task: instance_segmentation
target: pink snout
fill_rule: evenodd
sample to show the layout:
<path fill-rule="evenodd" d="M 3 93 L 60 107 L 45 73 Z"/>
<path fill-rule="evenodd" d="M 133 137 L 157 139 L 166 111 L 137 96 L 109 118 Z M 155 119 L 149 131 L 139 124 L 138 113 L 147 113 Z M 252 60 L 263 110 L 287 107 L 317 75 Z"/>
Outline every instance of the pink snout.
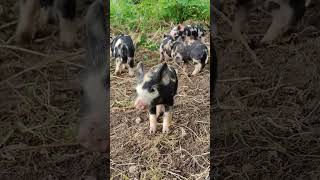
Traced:
<path fill-rule="evenodd" d="M 143 110 L 147 108 L 147 107 L 146 103 L 142 100 L 141 99 L 137 99 L 135 102 L 135 107 L 140 110 Z"/>

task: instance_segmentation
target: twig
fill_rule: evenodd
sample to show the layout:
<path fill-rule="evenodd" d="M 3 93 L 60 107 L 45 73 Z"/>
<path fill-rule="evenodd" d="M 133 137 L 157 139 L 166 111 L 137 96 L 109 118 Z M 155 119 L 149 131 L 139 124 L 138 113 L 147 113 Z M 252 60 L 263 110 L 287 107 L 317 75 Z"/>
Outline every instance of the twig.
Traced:
<path fill-rule="evenodd" d="M 3 150 L 17 150 L 24 151 L 40 149 L 45 148 L 51 148 L 64 147 L 73 146 L 77 146 L 80 144 L 76 143 L 64 143 L 60 144 L 49 144 L 34 146 L 26 146 L 16 145 L 16 146 L 14 145 L 8 146 L 2 149 Z"/>
<path fill-rule="evenodd" d="M 0 85 L 1 85 L 6 82 L 11 80 L 27 72 L 37 69 L 41 68 L 51 63 L 58 61 L 60 61 L 66 58 L 70 58 L 70 59 L 72 58 L 79 57 L 74 55 L 73 55 L 70 57 L 70 55 L 66 55 L 68 56 L 57 58 L 56 58 L 50 60 L 46 60 L 48 61 L 37 63 L 39 64 L 32 67 L 30 67 L 14 75 L 13 75 L 6 79 L 2 81 L 0 81 Z"/>
<path fill-rule="evenodd" d="M 179 179 L 183 179 L 188 180 L 188 178 L 182 176 L 176 173 L 172 172 L 168 170 L 163 169 L 163 171 L 164 171 L 172 175 L 173 175 Z"/>
<path fill-rule="evenodd" d="M 239 97 L 239 99 L 242 99 L 247 98 L 251 96 L 255 96 L 261 94 L 271 91 L 279 87 L 272 87 L 274 88 L 270 88 L 256 92 L 248 94 L 244 96 Z"/>
<path fill-rule="evenodd" d="M 309 118 L 320 106 L 320 100 L 317 104 L 308 115 L 304 118 L 302 122 Z"/>
<path fill-rule="evenodd" d="M 20 92 L 20 91 L 17 90 L 10 82 L 11 81 L 6 81 L 6 82 L 11 89 L 21 98 L 24 102 L 30 106 L 30 103 L 27 98 L 23 96 Z"/>
<path fill-rule="evenodd" d="M 252 80 L 252 78 L 250 77 L 241 77 L 243 78 L 239 78 L 229 79 L 218 80 L 216 81 L 221 83 L 222 82 L 230 82 L 243 81 Z"/>
<path fill-rule="evenodd" d="M 8 134 L 1 140 L 0 147 L 2 147 L 5 143 L 6 145 L 6 143 L 8 140 L 13 134 L 15 130 L 13 129 L 11 130 L 10 130 Z"/>
<path fill-rule="evenodd" d="M 192 81 L 190 77 L 188 75 L 184 70 L 178 63 L 174 62 L 175 65 L 179 67 L 180 70 L 181 68 L 182 73 L 186 76 L 189 82 L 191 83 Z"/>
<path fill-rule="evenodd" d="M 0 26 L 0 30 L 4 29 L 13 25 L 17 24 L 18 21 L 16 20 L 2 25 Z"/>
<path fill-rule="evenodd" d="M 10 45 L 0 45 L 0 48 L 2 48 L 16 50 L 24 52 L 31 54 L 40 56 L 45 57 L 49 57 L 49 55 L 35 51 L 19 47 Z"/>
<path fill-rule="evenodd" d="M 180 151 L 181 150 L 187 153 L 187 155 L 188 153 L 190 157 L 191 156 L 193 160 L 197 165 L 203 169 L 207 169 L 205 167 L 201 165 L 198 161 L 191 153 L 184 149 L 180 147 Z"/>

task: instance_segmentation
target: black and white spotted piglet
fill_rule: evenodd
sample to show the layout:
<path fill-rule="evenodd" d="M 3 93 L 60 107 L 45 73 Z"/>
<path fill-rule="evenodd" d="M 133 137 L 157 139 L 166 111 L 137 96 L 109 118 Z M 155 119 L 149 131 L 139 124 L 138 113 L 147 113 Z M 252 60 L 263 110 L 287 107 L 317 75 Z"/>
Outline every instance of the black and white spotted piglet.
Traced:
<path fill-rule="evenodd" d="M 197 25 L 188 25 L 186 26 L 179 24 L 170 31 L 170 35 L 176 40 L 180 37 L 182 37 L 182 39 L 186 41 L 193 40 L 199 40 L 204 43 L 204 37 L 206 32 L 201 26 Z"/>
<path fill-rule="evenodd" d="M 87 14 L 87 19 L 88 49 L 86 61 L 86 66 L 85 70 L 82 74 L 81 80 L 82 90 L 80 113 L 80 121 L 78 135 L 78 140 L 81 145 L 93 151 L 108 152 L 108 144 L 109 144 L 107 136 L 108 132 L 107 124 L 108 124 L 109 111 L 107 111 L 107 99 L 109 92 L 109 83 L 110 79 L 109 74 L 107 71 L 108 64 L 107 63 L 107 46 L 105 38 L 106 36 L 106 17 L 103 8 L 103 0 L 96 0 L 89 8 Z"/>
<path fill-rule="evenodd" d="M 162 61 L 169 59 L 167 58 L 171 58 L 171 47 L 174 41 L 175 41 L 173 37 L 171 35 L 167 35 L 165 34 L 161 44 L 160 45 L 160 62 L 164 62 Z"/>
<path fill-rule="evenodd" d="M 111 43 L 111 55 L 114 59 L 115 58 L 116 63 L 115 74 L 120 74 L 123 68 L 124 70 L 126 66 L 127 66 L 129 70 L 129 76 L 134 76 L 134 69 L 133 71 L 134 65 L 134 57 L 135 49 L 132 38 L 128 35 L 121 34 L 113 38 L 113 39 Z"/>
<path fill-rule="evenodd" d="M 192 71 L 192 75 L 195 75 L 202 71 L 205 66 L 208 62 L 208 57 L 209 55 L 207 46 L 198 40 L 194 40 L 189 43 L 186 43 L 180 40 L 178 40 L 173 43 L 172 48 L 172 55 L 171 55 L 175 61 L 175 62 L 184 64 L 184 68 L 185 70 L 187 64 L 191 61 L 195 64 L 195 68 L 193 72 Z"/>
<path fill-rule="evenodd" d="M 40 20 L 41 26 L 45 26 L 48 23 L 54 22 L 58 16 L 60 31 L 60 41 L 66 46 L 72 46 L 75 42 L 77 28 L 75 20 L 76 14 L 76 0 L 20 0 L 19 5 L 20 10 L 19 15 L 19 19 L 16 30 L 15 35 L 15 41 L 18 43 L 23 43 L 32 40 L 36 29 L 36 24 L 38 15 L 40 12 Z"/>
<path fill-rule="evenodd" d="M 169 130 L 169 127 L 172 120 L 173 109 L 174 101 L 174 97 L 177 93 L 178 81 L 177 75 L 175 69 L 165 63 L 162 63 L 158 65 L 153 67 L 148 73 L 144 74 L 144 67 L 141 61 L 137 66 L 137 88 L 136 86 L 137 97 L 135 101 L 135 108 L 142 110 L 148 108 L 149 112 L 150 133 L 155 133 L 157 125 L 157 119 L 160 115 L 164 109 L 163 125 L 162 132 L 166 134 Z"/>

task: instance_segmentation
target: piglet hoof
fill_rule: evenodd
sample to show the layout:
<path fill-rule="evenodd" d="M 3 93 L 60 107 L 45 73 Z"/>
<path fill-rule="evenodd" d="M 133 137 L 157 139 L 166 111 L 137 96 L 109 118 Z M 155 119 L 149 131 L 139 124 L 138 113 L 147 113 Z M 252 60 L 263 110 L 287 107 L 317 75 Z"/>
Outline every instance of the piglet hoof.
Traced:
<path fill-rule="evenodd" d="M 169 133 L 169 126 L 163 126 L 162 133 L 166 134 Z"/>
<path fill-rule="evenodd" d="M 149 134 L 155 134 L 156 130 L 156 126 L 150 126 L 149 132 L 151 133 Z"/>
<path fill-rule="evenodd" d="M 114 71 L 114 76 L 117 76 L 121 74 L 121 72 L 120 71 L 116 71 L 115 73 Z"/>
<path fill-rule="evenodd" d="M 134 72 L 135 71 L 129 71 L 129 76 L 132 77 L 135 75 Z"/>
<path fill-rule="evenodd" d="M 189 74 L 189 78 L 191 76 L 195 76 L 200 72 L 194 72 L 191 74 Z"/>
<path fill-rule="evenodd" d="M 274 39 L 263 37 L 265 38 L 261 39 L 259 43 L 261 44 L 259 45 L 265 45 L 263 46 L 269 45 L 273 43 Z"/>

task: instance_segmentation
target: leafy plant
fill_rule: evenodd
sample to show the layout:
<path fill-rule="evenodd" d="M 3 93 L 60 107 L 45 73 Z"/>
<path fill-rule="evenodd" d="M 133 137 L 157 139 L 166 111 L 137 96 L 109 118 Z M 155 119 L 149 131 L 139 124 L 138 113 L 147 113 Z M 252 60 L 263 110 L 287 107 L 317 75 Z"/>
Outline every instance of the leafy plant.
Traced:
<path fill-rule="evenodd" d="M 119 32 L 125 33 L 138 32 L 140 36 L 135 40 L 137 48 L 141 47 L 146 48 L 152 51 L 157 51 L 159 48 L 159 42 L 151 41 L 147 36 L 148 34 L 153 33 L 157 31 L 162 33 L 167 32 L 171 24 L 175 24 L 182 23 L 187 20 L 202 21 L 209 21 L 210 13 L 210 0 L 110 0 L 110 18 L 111 28 Z"/>
<path fill-rule="evenodd" d="M 204 21 L 209 20 L 210 14 L 210 0 L 145 0 L 111 0 L 110 5 L 111 26 L 117 28 L 123 29 L 125 31 L 136 31 L 151 32 L 156 30 L 160 28 L 166 24 L 175 23 L 173 24 L 181 23 L 186 20 L 197 20 Z"/>

